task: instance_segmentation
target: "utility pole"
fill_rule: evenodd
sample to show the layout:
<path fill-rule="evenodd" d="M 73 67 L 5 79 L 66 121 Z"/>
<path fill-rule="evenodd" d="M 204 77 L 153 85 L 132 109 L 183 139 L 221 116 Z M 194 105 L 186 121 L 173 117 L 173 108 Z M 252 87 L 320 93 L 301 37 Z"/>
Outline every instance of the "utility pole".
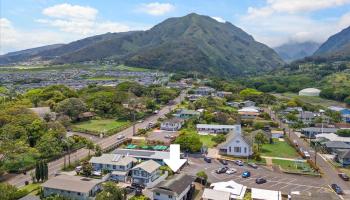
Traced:
<path fill-rule="evenodd" d="M 135 122 L 135 111 L 133 111 L 133 136 L 135 136 L 135 129 L 136 131 Z"/>

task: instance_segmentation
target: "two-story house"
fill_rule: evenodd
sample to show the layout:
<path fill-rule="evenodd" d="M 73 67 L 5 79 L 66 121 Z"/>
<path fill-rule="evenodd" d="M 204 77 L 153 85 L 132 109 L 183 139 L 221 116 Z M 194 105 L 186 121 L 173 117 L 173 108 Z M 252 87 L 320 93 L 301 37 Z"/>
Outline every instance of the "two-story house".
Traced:
<path fill-rule="evenodd" d="M 209 134 L 226 133 L 231 132 L 231 131 L 239 133 L 241 132 L 241 125 L 226 125 L 208 124 L 198 124 L 196 125 L 197 131 L 201 134 Z"/>
<path fill-rule="evenodd" d="M 153 195 L 153 200 L 191 200 L 195 190 L 194 187 L 193 183 L 195 179 L 195 177 L 185 174 L 178 174 L 168 180 L 163 181 L 157 185 L 157 186 L 152 189 Z"/>
<path fill-rule="evenodd" d="M 161 165 L 158 163 L 152 160 L 148 160 L 141 163 L 132 168 L 132 183 L 134 183 L 146 186 L 146 187 L 152 183 L 160 177 L 162 173 L 160 169 Z"/>
<path fill-rule="evenodd" d="M 92 157 L 89 162 L 93 165 L 92 166 L 95 171 L 107 170 L 112 173 L 111 174 L 110 179 L 113 180 L 125 182 L 127 178 L 127 176 L 129 172 L 137 161 L 138 160 L 132 157 L 126 156 L 125 156 L 118 154 L 104 154 L 99 157 Z"/>
<path fill-rule="evenodd" d="M 253 154 L 252 143 L 249 139 L 244 137 L 241 133 L 231 132 L 230 132 L 227 137 L 226 141 L 223 143 L 219 145 L 219 154 L 224 155 L 229 155 L 239 157 L 245 157 L 250 156 Z"/>

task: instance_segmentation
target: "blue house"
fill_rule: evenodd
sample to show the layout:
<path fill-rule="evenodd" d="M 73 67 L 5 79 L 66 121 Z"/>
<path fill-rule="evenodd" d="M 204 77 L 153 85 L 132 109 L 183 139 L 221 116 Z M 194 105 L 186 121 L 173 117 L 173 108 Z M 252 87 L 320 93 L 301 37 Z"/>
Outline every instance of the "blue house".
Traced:
<path fill-rule="evenodd" d="M 350 109 L 341 107 L 331 106 L 327 108 L 331 109 L 329 110 L 340 112 L 341 116 L 342 116 L 342 120 L 347 123 L 350 123 Z"/>

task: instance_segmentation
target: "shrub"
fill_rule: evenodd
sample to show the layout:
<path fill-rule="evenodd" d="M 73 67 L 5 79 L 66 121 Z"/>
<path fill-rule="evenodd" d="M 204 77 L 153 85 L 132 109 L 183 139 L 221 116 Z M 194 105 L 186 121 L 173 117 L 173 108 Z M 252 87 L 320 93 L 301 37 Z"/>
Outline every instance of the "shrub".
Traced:
<path fill-rule="evenodd" d="M 350 129 L 341 129 L 337 131 L 336 134 L 343 137 L 350 137 Z"/>

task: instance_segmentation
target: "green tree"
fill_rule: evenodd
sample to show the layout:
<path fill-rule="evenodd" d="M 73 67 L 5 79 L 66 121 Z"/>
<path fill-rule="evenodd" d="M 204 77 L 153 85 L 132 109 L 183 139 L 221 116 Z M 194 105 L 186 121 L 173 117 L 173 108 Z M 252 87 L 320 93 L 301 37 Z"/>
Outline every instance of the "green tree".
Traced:
<path fill-rule="evenodd" d="M 134 196 L 129 199 L 130 200 L 149 200 L 149 198 L 143 195 L 139 196 Z"/>
<path fill-rule="evenodd" d="M 183 151 L 194 152 L 199 152 L 203 144 L 202 143 L 200 140 L 199 136 L 191 134 L 188 134 L 184 133 L 186 134 L 181 134 L 175 141 L 176 144 L 180 144 L 180 146 Z"/>
<path fill-rule="evenodd" d="M 337 130 L 336 134 L 342 137 L 350 137 L 350 129 L 341 129 Z"/>
<path fill-rule="evenodd" d="M 115 183 L 111 182 L 107 182 L 103 184 L 103 191 L 97 194 L 96 196 L 96 200 L 124 200 L 124 193 L 122 189 L 118 187 Z"/>
<path fill-rule="evenodd" d="M 16 187 L 6 183 L 0 183 L 0 199 L 3 200 L 15 200 L 20 198 L 26 195 L 27 191 L 21 191 L 16 188 Z"/>
<path fill-rule="evenodd" d="M 211 140 L 215 142 L 217 144 L 219 144 L 226 141 L 226 139 L 225 135 L 221 134 L 218 134 L 211 139 Z"/>
<path fill-rule="evenodd" d="M 204 172 L 206 171 L 199 171 L 196 175 L 197 177 L 201 179 L 202 186 L 203 185 L 205 185 L 207 181 L 208 177 L 208 175 Z"/>
<path fill-rule="evenodd" d="M 254 140 L 255 142 L 258 146 L 258 152 L 262 151 L 261 150 L 262 145 L 268 142 L 268 140 L 264 134 L 260 131 L 255 135 Z"/>
<path fill-rule="evenodd" d="M 65 114 L 74 120 L 75 120 L 78 118 L 79 114 L 86 111 L 87 109 L 87 108 L 84 102 L 81 100 L 77 98 L 68 98 L 70 99 L 66 99 L 58 103 L 56 107 L 56 112 Z"/>
<path fill-rule="evenodd" d="M 348 97 L 344 99 L 344 101 L 349 107 L 350 105 L 350 96 L 348 96 Z"/>
<path fill-rule="evenodd" d="M 84 161 L 82 164 L 82 174 L 87 177 L 91 176 L 93 168 L 91 164 L 87 161 Z"/>

